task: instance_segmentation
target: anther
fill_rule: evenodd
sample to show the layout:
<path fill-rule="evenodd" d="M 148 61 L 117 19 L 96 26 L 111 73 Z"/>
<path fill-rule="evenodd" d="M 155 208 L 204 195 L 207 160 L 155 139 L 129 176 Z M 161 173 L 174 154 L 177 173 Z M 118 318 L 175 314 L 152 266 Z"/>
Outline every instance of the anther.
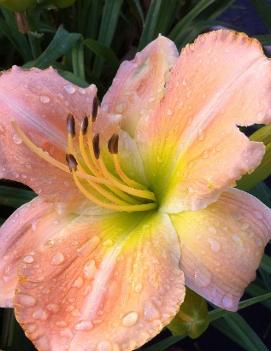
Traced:
<path fill-rule="evenodd" d="M 118 149 L 119 135 L 117 134 L 113 134 L 109 140 L 108 143 L 108 149 L 111 154 L 116 154 L 118 153 Z"/>
<path fill-rule="evenodd" d="M 84 135 L 86 134 L 88 129 L 89 121 L 87 116 L 85 116 L 81 124 L 81 130 L 83 135 Z"/>
<path fill-rule="evenodd" d="M 98 160 L 100 155 L 100 151 L 99 138 L 99 134 L 97 134 L 94 136 L 92 141 L 94 154 L 96 159 Z"/>
<path fill-rule="evenodd" d="M 67 130 L 69 134 L 73 137 L 75 136 L 75 121 L 74 117 L 70 112 L 67 117 Z"/>
<path fill-rule="evenodd" d="M 94 123 L 97 117 L 97 115 L 99 103 L 97 96 L 96 95 L 93 101 L 92 110 L 92 122 Z"/>
<path fill-rule="evenodd" d="M 66 154 L 66 159 L 68 166 L 71 172 L 72 171 L 76 171 L 77 169 L 78 164 L 75 158 L 72 154 Z"/>

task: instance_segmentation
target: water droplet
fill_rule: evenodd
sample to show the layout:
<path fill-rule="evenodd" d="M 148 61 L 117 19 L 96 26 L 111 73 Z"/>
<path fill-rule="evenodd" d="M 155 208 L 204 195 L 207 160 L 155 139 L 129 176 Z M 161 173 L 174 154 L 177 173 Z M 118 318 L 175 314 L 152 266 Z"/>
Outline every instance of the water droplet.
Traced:
<path fill-rule="evenodd" d="M 18 145 L 22 144 L 22 140 L 17 134 L 13 134 L 13 137 L 12 138 L 14 143 Z"/>
<path fill-rule="evenodd" d="M 156 308 L 152 302 L 148 301 L 144 303 L 144 319 L 148 321 L 150 321 L 155 320 L 160 318 L 160 313 L 157 308 Z"/>
<path fill-rule="evenodd" d="M 53 304 L 48 304 L 47 307 L 48 310 L 52 312 L 57 313 L 59 310 L 59 306 L 56 304 L 55 304 L 51 303 Z"/>
<path fill-rule="evenodd" d="M 33 318 L 39 320 L 47 320 L 48 316 L 47 312 L 44 310 L 40 308 L 36 310 L 35 310 L 32 315 Z"/>
<path fill-rule="evenodd" d="M 34 306 L 36 303 L 36 299 L 33 297 L 29 295 L 25 294 L 18 294 L 17 297 L 18 302 L 23 305 L 26 306 Z"/>
<path fill-rule="evenodd" d="M 26 332 L 29 333 L 33 333 L 37 328 L 38 327 L 34 324 L 28 324 L 26 328 Z"/>
<path fill-rule="evenodd" d="M 73 283 L 73 287 L 80 288 L 83 286 L 83 278 L 82 277 L 78 277 Z"/>
<path fill-rule="evenodd" d="M 167 113 L 168 116 L 172 116 L 173 114 L 173 112 L 170 108 L 169 110 L 168 108 Z"/>
<path fill-rule="evenodd" d="M 223 306 L 226 308 L 232 308 L 234 306 L 234 302 L 232 296 L 230 295 L 225 295 L 222 300 Z"/>
<path fill-rule="evenodd" d="M 75 92 L 75 87 L 73 85 L 69 84 L 70 85 L 66 85 L 65 84 L 64 89 L 68 94 L 74 94 Z"/>
<path fill-rule="evenodd" d="M 121 113 L 119 114 L 123 113 L 126 107 L 126 104 L 124 103 L 120 103 L 116 105 L 115 110 L 116 113 Z"/>
<path fill-rule="evenodd" d="M 44 104 L 46 104 L 50 102 L 50 98 L 48 96 L 42 95 L 40 97 L 40 101 Z"/>
<path fill-rule="evenodd" d="M 85 277 L 88 279 L 92 279 L 94 276 L 97 270 L 95 261 L 93 260 L 90 261 L 90 262 L 85 265 L 83 270 L 84 272 Z"/>
<path fill-rule="evenodd" d="M 232 237 L 233 241 L 239 244 L 242 244 L 242 241 L 239 235 L 237 234 L 236 234 L 232 235 Z"/>
<path fill-rule="evenodd" d="M 64 258 L 65 259 L 63 254 L 60 252 L 56 253 L 52 258 L 51 263 L 53 265 L 58 265 L 64 262 Z"/>
<path fill-rule="evenodd" d="M 140 293 L 142 290 L 142 285 L 143 284 L 139 283 L 134 286 L 134 290 L 136 293 Z"/>
<path fill-rule="evenodd" d="M 75 326 L 75 329 L 79 331 L 90 330 L 93 326 L 93 324 L 89 321 L 84 320 L 86 321 L 82 321 L 78 322 Z"/>
<path fill-rule="evenodd" d="M 28 263 L 29 263 L 29 264 L 34 262 L 34 259 L 32 255 L 27 255 L 29 256 L 25 256 L 23 259 L 23 262 Z"/>
<path fill-rule="evenodd" d="M 97 351 L 112 351 L 112 346 L 110 342 L 108 341 L 102 341 L 98 344 L 97 349 Z"/>
<path fill-rule="evenodd" d="M 219 252 L 220 248 L 220 246 L 219 242 L 211 238 L 208 238 L 208 242 L 212 251 L 215 252 Z"/>
<path fill-rule="evenodd" d="M 122 318 L 122 322 L 123 326 L 130 327 L 136 324 L 138 320 L 138 313 L 134 312 L 131 312 L 127 314 Z"/>

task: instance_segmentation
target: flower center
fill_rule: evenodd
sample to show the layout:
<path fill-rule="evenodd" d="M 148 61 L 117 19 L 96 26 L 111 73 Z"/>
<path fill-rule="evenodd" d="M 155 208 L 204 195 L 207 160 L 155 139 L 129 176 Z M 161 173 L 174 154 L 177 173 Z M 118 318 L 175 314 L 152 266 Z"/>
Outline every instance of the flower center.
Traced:
<path fill-rule="evenodd" d="M 119 158 L 119 138 L 118 134 L 113 134 L 108 142 L 108 151 L 113 162 L 114 168 L 114 174 L 111 173 L 104 162 L 103 157 L 100 151 L 100 139 L 99 134 L 93 134 L 93 125 L 97 116 L 97 104 L 94 103 L 91 117 L 85 116 L 81 124 L 78 139 L 76 135 L 75 120 L 70 113 L 67 118 L 67 131 L 68 131 L 66 160 L 69 167 L 55 159 L 46 152 L 33 143 L 20 128 L 15 121 L 11 122 L 18 135 L 29 149 L 46 161 L 65 172 L 70 172 L 73 178 L 75 184 L 82 194 L 92 202 L 101 207 L 118 211 L 130 212 L 151 210 L 157 207 L 155 195 L 143 185 L 130 178 L 123 170 Z"/>

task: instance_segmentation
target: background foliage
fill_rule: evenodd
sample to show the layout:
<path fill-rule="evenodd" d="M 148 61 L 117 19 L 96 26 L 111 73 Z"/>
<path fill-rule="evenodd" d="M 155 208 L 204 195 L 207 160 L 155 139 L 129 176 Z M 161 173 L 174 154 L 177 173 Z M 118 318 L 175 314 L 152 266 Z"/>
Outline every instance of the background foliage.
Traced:
<path fill-rule="evenodd" d="M 218 26 L 224 26 L 246 32 L 257 37 L 265 47 L 266 53 L 270 53 L 271 37 L 271 0 L 117 0 L 0 0 L 0 70 L 8 69 L 15 64 L 28 68 L 34 66 L 41 68 L 52 66 L 58 69 L 59 73 L 67 79 L 81 86 L 94 83 L 98 86 L 100 98 L 108 88 L 121 61 L 133 57 L 136 52 L 142 48 L 161 33 L 172 39 L 180 49 L 199 34 Z M 142 351 L 161 351 L 165 350 L 178 351 L 230 350 L 267 351 L 271 348 L 271 259 L 268 253 L 269 247 L 261 265 L 256 281 L 249 286 L 246 292 L 245 299 L 240 305 L 240 313 L 231 313 L 209 306 L 209 313 L 203 300 L 197 296 L 191 296 L 185 311 L 189 313 L 189 320 L 184 323 L 180 315 L 168 329 L 164 331 L 148 345 L 142 348 Z M 253 140 L 263 141 L 267 147 L 267 153 L 261 166 L 251 175 L 245 176 L 237 186 L 254 194 L 271 207 L 271 192 L 268 177 L 271 172 L 271 127 L 264 127 L 255 132 L 255 128 L 247 130 Z M 12 310 L 1 310 L 0 350 L 22 351 L 35 350 L 15 321 Z M 17 208 L 34 197 L 34 193 L 19 184 L 1 181 L 0 188 L 1 223 Z M 10 8 L 18 10 L 28 9 L 20 13 L 11 12 Z M 207 331 L 199 337 L 207 327 Z"/>

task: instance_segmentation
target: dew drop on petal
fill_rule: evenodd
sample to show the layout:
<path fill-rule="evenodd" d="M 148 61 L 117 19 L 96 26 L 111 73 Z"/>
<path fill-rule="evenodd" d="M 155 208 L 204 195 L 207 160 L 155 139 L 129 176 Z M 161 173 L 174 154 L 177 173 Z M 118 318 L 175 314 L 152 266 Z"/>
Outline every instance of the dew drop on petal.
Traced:
<path fill-rule="evenodd" d="M 34 262 L 34 259 L 32 255 L 27 255 L 29 256 L 25 256 L 23 259 L 23 262 L 28 263 L 29 263 L 29 264 Z"/>
<path fill-rule="evenodd" d="M 215 252 L 219 252 L 220 250 L 220 246 L 219 242 L 211 238 L 208 238 L 208 242 L 212 251 Z"/>
<path fill-rule="evenodd" d="M 93 324 L 89 321 L 84 320 L 86 321 L 81 321 L 76 324 L 75 325 L 75 329 L 79 331 L 90 330 L 93 326 Z"/>
<path fill-rule="evenodd" d="M 55 304 L 51 303 L 53 304 L 48 304 L 47 307 L 48 310 L 52 312 L 57 313 L 59 310 L 59 306 L 56 304 Z"/>
<path fill-rule="evenodd" d="M 70 85 L 66 85 L 65 84 L 64 89 L 68 94 L 74 94 L 75 92 L 75 87 L 74 86 L 69 84 Z"/>
<path fill-rule="evenodd" d="M 73 287 L 80 288 L 83 286 L 83 278 L 82 277 L 78 277 L 73 283 Z"/>
<path fill-rule="evenodd" d="M 56 253 L 52 258 L 51 263 L 53 265 L 58 265 L 64 262 L 64 258 L 65 259 L 63 254 L 60 252 Z"/>
<path fill-rule="evenodd" d="M 102 341 L 98 344 L 97 349 L 97 351 L 112 351 L 112 344 L 108 341 Z"/>
<path fill-rule="evenodd" d="M 222 300 L 222 303 L 225 308 L 232 308 L 234 306 L 234 302 L 232 296 L 230 295 L 225 295 Z"/>
<path fill-rule="evenodd" d="M 13 134 L 13 137 L 12 138 L 14 143 L 18 145 L 22 144 L 22 140 L 17 134 Z"/>
<path fill-rule="evenodd" d="M 40 101 L 44 104 L 46 104 L 50 102 L 50 98 L 48 96 L 42 95 L 40 97 Z"/>
<path fill-rule="evenodd" d="M 36 299 L 33 297 L 29 295 L 25 294 L 17 294 L 17 299 L 19 303 L 25 306 L 34 306 L 36 303 Z"/>
<path fill-rule="evenodd" d="M 148 321 L 156 320 L 160 318 L 160 314 L 159 310 L 155 307 L 153 303 L 149 301 L 146 301 L 144 304 L 144 319 Z"/>
<path fill-rule="evenodd" d="M 33 312 L 32 316 L 34 319 L 41 320 L 47 320 L 48 316 L 47 312 L 40 308 L 39 308 Z"/>
<path fill-rule="evenodd" d="M 92 279 L 94 276 L 97 270 L 95 261 L 93 260 L 91 260 L 91 261 L 87 263 L 84 267 L 83 272 L 84 270 L 84 276 L 88 279 Z"/>
<path fill-rule="evenodd" d="M 136 324 L 138 320 L 138 313 L 134 312 L 131 312 L 127 314 L 122 318 L 122 322 L 123 326 L 130 327 Z"/>

